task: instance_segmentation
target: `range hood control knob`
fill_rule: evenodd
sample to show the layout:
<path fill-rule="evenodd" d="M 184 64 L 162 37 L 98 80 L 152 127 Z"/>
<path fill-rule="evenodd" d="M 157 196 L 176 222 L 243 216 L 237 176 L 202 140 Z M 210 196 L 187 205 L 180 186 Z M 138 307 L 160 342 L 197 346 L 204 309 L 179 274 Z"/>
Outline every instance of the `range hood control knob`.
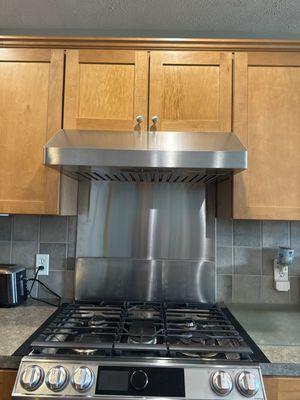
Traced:
<path fill-rule="evenodd" d="M 68 373 L 66 369 L 62 366 L 58 366 L 51 368 L 48 372 L 46 376 L 46 384 L 50 390 L 54 391 L 55 392 L 61 391 L 66 385 L 68 380 Z"/>
<path fill-rule="evenodd" d="M 213 374 L 211 378 L 211 386 L 213 390 L 217 395 L 221 396 L 225 396 L 231 393 L 231 392 L 233 388 L 233 382 L 231 377 L 229 373 L 225 371 L 221 370 L 214 373 Z"/>
<path fill-rule="evenodd" d="M 41 384 L 44 376 L 44 373 L 42 368 L 36 365 L 31 365 L 27 367 L 26 367 L 22 373 L 20 380 L 21 385 L 25 390 L 32 391 L 36 390 Z"/>
<path fill-rule="evenodd" d="M 134 389 L 138 390 L 142 390 L 146 388 L 148 384 L 148 377 L 146 373 L 142 370 L 138 370 L 133 372 L 130 378 L 130 382 Z"/>
<path fill-rule="evenodd" d="M 252 397 L 258 392 L 259 386 L 258 380 L 254 374 L 248 371 L 242 371 L 237 377 L 237 387 L 241 394 L 247 397 Z"/>
<path fill-rule="evenodd" d="M 89 389 L 92 385 L 94 381 L 94 375 L 92 371 L 88 368 L 83 366 L 82 367 L 78 367 L 74 372 L 72 380 L 72 384 L 75 389 L 80 392 L 83 392 Z"/>

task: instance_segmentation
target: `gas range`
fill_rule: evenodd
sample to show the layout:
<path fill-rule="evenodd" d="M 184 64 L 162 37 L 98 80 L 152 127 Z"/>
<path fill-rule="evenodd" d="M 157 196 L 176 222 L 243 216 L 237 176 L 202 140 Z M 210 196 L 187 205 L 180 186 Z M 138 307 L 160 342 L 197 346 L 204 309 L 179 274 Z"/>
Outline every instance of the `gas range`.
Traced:
<path fill-rule="evenodd" d="M 13 399 L 48 399 L 59 398 L 66 399 L 87 398 L 92 399 L 141 398 L 178 398 L 205 400 L 224 398 L 233 400 L 251 398 L 257 400 L 266 400 L 259 363 L 268 361 L 227 309 L 214 304 L 131 302 L 100 302 L 96 304 L 75 303 L 63 305 L 19 351 L 27 354 L 21 362 L 13 392 Z"/>

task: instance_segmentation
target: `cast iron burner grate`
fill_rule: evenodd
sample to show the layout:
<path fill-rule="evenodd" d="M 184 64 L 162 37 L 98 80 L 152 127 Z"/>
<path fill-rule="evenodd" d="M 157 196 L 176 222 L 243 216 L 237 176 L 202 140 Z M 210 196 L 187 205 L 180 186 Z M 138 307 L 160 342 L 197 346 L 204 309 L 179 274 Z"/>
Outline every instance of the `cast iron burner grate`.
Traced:
<path fill-rule="evenodd" d="M 117 303 L 111 302 L 103 302 L 95 304 L 67 304 L 60 308 L 53 318 L 44 327 L 30 346 L 33 354 L 81 354 L 91 356 L 97 355 L 115 357 L 147 357 L 195 358 L 213 360 L 253 360 L 253 351 L 246 342 L 240 330 L 228 315 L 228 311 L 216 305 L 188 303 L 183 304 L 142 302 L 125 302 Z"/>

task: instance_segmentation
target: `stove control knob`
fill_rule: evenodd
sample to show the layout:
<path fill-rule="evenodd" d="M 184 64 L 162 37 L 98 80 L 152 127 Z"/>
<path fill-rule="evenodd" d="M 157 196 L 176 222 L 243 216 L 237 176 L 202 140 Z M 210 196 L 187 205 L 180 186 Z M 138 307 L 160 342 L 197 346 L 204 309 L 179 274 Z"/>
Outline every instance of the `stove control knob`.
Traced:
<path fill-rule="evenodd" d="M 21 385 L 25 390 L 32 391 L 36 390 L 41 384 L 44 376 L 44 372 L 42 368 L 36 365 L 31 365 L 27 367 L 26 367 L 22 373 L 21 376 L 20 381 Z"/>
<path fill-rule="evenodd" d="M 83 392 L 88 390 L 92 385 L 94 381 L 94 375 L 92 371 L 88 368 L 83 366 L 77 368 L 74 372 L 72 379 L 72 384 L 75 389 L 80 392 Z"/>
<path fill-rule="evenodd" d="M 225 396 L 231 393 L 231 392 L 233 388 L 233 382 L 231 377 L 229 373 L 223 370 L 222 370 L 215 372 L 211 377 L 211 386 L 213 390 L 217 395 L 221 396 Z"/>
<path fill-rule="evenodd" d="M 61 391 L 66 385 L 68 380 L 68 373 L 66 369 L 62 366 L 58 366 L 51 368 L 48 372 L 46 376 L 46 384 L 50 390 L 54 391 L 55 392 Z"/>
<path fill-rule="evenodd" d="M 142 390 L 146 388 L 148 384 L 148 377 L 146 373 L 142 370 L 138 370 L 133 372 L 130 378 L 130 382 L 134 389 L 138 390 Z"/>
<path fill-rule="evenodd" d="M 259 383 L 255 375 L 252 373 L 248 371 L 242 371 L 237 377 L 237 381 L 236 379 L 238 389 L 242 395 L 246 396 L 247 397 L 253 397 L 258 391 L 259 387 Z"/>

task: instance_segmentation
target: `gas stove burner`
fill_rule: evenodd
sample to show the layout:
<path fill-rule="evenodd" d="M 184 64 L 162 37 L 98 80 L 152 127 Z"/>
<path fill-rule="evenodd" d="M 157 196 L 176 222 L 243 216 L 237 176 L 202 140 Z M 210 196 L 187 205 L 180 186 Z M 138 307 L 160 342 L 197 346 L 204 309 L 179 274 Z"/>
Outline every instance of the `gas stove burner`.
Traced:
<path fill-rule="evenodd" d="M 129 329 L 128 336 L 128 343 L 137 344 L 157 344 L 156 330 L 154 325 L 149 321 L 145 322 L 146 321 L 134 321 L 136 322 L 132 323 Z"/>
<path fill-rule="evenodd" d="M 128 343 L 137 344 L 145 344 L 149 345 L 152 344 L 156 344 L 157 342 L 157 338 L 155 337 L 144 337 L 138 336 L 134 337 L 130 336 L 128 339 Z"/>
<path fill-rule="evenodd" d="M 84 344 L 88 343 L 93 344 L 95 343 L 95 336 L 92 334 L 79 334 L 81 335 L 77 335 L 74 339 L 74 346 L 76 346 L 75 343 L 80 344 L 80 343 Z M 74 352 L 78 354 L 85 355 L 92 355 L 96 353 L 97 351 L 97 349 L 91 349 L 77 348 L 75 347 L 71 350 Z"/>
<path fill-rule="evenodd" d="M 96 317 L 92 319 L 88 322 L 89 327 L 94 328 L 104 328 L 108 326 L 107 321 L 104 319 L 99 319 Z"/>
<path fill-rule="evenodd" d="M 199 358 L 204 359 L 202 358 L 206 358 L 210 359 L 218 355 L 218 352 L 209 352 L 205 353 L 201 352 L 202 353 L 194 352 L 195 351 L 189 352 L 188 350 L 188 346 L 193 344 L 194 343 L 203 344 L 201 345 L 212 347 L 217 346 L 218 344 L 216 340 L 208 336 L 196 335 L 192 333 L 185 333 L 181 335 L 180 339 L 179 339 L 181 343 L 187 346 L 187 351 L 181 351 L 180 353 L 188 357 Z"/>
<path fill-rule="evenodd" d="M 98 351 L 95 349 L 74 349 L 76 348 L 73 349 L 71 350 L 77 354 L 84 355 L 92 355 L 96 353 Z"/>
<path fill-rule="evenodd" d="M 93 313 L 95 312 L 89 311 L 83 311 L 79 314 L 80 318 L 86 319 L 90 319 L 93 318 L 95 314 Z"/>

